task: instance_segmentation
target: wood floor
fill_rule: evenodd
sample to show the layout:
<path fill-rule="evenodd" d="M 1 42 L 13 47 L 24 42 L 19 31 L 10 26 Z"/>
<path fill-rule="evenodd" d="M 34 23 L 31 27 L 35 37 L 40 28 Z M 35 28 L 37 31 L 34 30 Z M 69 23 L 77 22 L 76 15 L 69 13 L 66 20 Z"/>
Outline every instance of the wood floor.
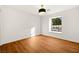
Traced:
<path fill-rule="evenodd" d="M 5 44 L 1 46 L 0 46 L 2 54 L 3 53 L 27 53 L 25 52 L 29 53 L 27 52 L 34 53 L 79 53 L 79 43 L 76 43 L 64 40 L 52 37 L 43 35 L 40 35 L 30 38 L 25 39 L 18 41 L 6 44 Z"/>

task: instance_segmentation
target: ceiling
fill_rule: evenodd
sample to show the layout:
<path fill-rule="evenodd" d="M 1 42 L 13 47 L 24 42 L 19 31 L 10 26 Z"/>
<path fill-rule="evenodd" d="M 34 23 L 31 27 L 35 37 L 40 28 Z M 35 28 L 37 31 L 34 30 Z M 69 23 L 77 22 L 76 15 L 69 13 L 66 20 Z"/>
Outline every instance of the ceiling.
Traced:
<path fill-rule="evenodd" d="M 46 14 L 47 15 L 53 14 L 54 13 L 59 12 L 73 8 L 78 7 L 78 5 L 46 5 L 43 7 L 45 7 L 47 11 Z M 7 5 L 7 7 L 14 8 L 24 11 L 34 14 L 39 15 L 38 13 L 38 9 L 42 8 L 39 6 L 41 5 Z"/>

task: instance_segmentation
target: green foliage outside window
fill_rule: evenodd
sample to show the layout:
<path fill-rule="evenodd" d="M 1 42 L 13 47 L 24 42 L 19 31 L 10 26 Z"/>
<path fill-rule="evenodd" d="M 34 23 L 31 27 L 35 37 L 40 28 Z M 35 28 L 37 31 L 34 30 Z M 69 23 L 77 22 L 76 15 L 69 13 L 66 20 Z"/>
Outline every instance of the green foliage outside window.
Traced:
<path fill-rule="evenodd" d="M 62 22 L 60 18 L 53 18 L 52 21 L 52 25 L 62 25 L 62 23 L 60 22 Z"/>

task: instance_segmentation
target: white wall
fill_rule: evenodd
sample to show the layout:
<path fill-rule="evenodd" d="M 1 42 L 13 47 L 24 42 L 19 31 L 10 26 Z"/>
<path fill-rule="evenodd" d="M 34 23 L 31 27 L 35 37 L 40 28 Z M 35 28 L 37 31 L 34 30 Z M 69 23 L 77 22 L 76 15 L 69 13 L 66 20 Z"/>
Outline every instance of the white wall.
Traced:
<path fill-rule="evenodd" d="M 3 18 L 1 9 L 1 5 L 0 7 L 0 46 L 1 44 L 2 34 L 2 30 Z"/>
<path fill-rule="evenodd" d="M 69 40 L 74 41 L 79 43 L 79 36 L 78 38 L 79 32 L 78 33 L 79 27 L 79 8 L 75 8 L 61 12 L 56 13 L 51 15 L 44 16 L 40 18 L 40 16 L 34 15 L 27 12 L 26 12 L 12 8 L 6 7 L 1 7 L 0 10 L 1 8 L 0 15 L 0 45 L 3 44 L 15 41 L 26 37 L 26 38 L 31 36 L 32 33 L 33 35 L 34 31 L 36 35 L 40 34 L 41 33 L 46 35 L 55 36 L 59 38 L 63 38 Z M 48 29 L 49 24 L 48 21 L 49 23 L 49 18 L 53 17 L 56 16 L 63 16 L 63 28 L 62 33 L 55 33 L 49 32 L 49 27 Z"/>
<path fill-rule="evenodd" d="M 0 15 L 0 45 L 1 43 L 1 13 Z"/>
<path fill-rule="evenodd" d="M 79 7 L 78 7 L 68 10 L 60 12 L 53 14 L 42 17 L 42 33 L 48 35 L 53 36 L 57 36 L 55 37 L 66 39 L 71 41 L 78 42 L 79 44 Z M 50 18 L 52 17 L 56 17 L 54 16 L 62 16 L 63 17 L 62 24 L 63 22 L 63 26 L 62 33 L 55 33 L 49 32 L 49 23 L 48 23 Z"/>
<path fill-rule="evenodd" d="M 35 15 L 30 14 L 30 13 L 15 9 L 7 7 L 5 7 L 1 9 L 1 15 L 3 18 L 2 17 L 3 23 L 0 25 L 2 25 L 1 28 L 1 33 L 2 31 L 1 36 L 2 34 L 1 40 L 1 44 L 5 44 L 6 43 L 15 41 L 19 39 L 21 39 L 25 37 L 27 37 L 25 38 L 29 37 L 35 32 L 36 35 L 40 34 L 40 17 Z"/>
<path fill-rule="evenodd" d="M 1 16 L 1 12 L 0 15 L 0 45 L 1 43 L 1 21 L 2 23 Z"/>

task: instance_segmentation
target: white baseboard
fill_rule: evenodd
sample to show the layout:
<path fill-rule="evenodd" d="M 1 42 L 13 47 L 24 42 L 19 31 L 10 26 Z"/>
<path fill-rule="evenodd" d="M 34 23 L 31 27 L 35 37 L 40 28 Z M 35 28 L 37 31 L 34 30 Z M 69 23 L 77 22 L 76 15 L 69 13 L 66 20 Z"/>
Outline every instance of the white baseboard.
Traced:
<path fill-rule="evenodd" d="M 5 42 L 7 41 L 1 43 L 0 45 L 8 44 L 9 43 L 13 42 L 24 39 L 25 38 L 34 37 L 32 36 L 23 36 L 25 37 L 20 37 L 20 38 L 9 41 Z M 35 36 L 39 35 L 41 34 L 37 34 Z"/>
<path fill-rule="evenodd" d="M 60 39 L 69 41 L 77 43 L 79 43 L 78 41 L 70 39 L 71 38 L 66 38 L 55 36 L 55 35 L 43 34 L 44 35 L 50 36 L 53 37 Z"/>

